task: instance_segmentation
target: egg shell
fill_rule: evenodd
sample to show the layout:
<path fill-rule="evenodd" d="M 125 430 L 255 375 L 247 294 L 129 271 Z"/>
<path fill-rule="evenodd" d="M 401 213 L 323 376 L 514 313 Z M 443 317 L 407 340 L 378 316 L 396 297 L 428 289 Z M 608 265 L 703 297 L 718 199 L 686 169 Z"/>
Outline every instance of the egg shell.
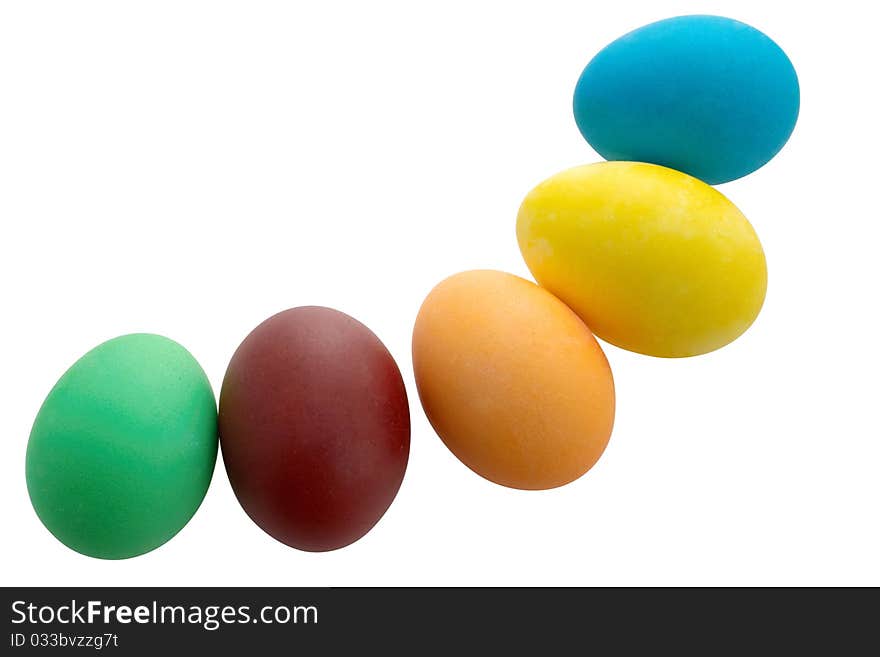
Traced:
<path fill-rule="evenodd" d="M 767 163 L 787 142 L 798 119 L 800 96 L 796 71 L 783 50 L 765 34 L 741 22 L 718 16 L 695 15 L 666 19 L 635 30 L 608 45 L 589 62 L 576 84 L 573 103 L 575 120 L 583 136 L 604 159 L 654 163 L 678 169 L 713 185 L 745 176 Z"/>
<path fill-rule="evenodd" d="M 31 501 L 41 521 L 62 543 L 83 554 L 106 559 L 121 559 L 143 554 L 167 542 L 190 520 L 202 501 L 210 483 L 217 455 L 217 413 L 215 399 L 206 375 L 194 358 L 178 343 L 154 334 L 132 334 L 106 341 L 83 356 L 61 377 L 41 406 L 29 438 L 26 459 L 26 479 Z"/>
<path fill-rule="evenodd" d="M 644 163 L 606 162 L 577 167 L 557 174 L 535 187 L 522 202 L 517 219 L 517 238 L 524 258 L 536 281 L 571 307 L 600 338 L 625 349 L 654 356 L 681 357 L 702 354 L 722 347 L 737 338 L 753 323 L 762 306 L 768 281 L 764 253 L 754 229 L 738 209 L 720 192 L 700 181 L 675 170 Z"/>
<path fill-rule="evenodd" d="M 531 282 L 504 272 L 481 270 L 456 274 L 437 285 L 423 302 L 415 324 L 412 347 L 414 371 L 420 398 L 428 419 L 444 443 L 465 465 L 492 482 L 519 489 L 546 489 L 564 485 L 580 477 L 596 463 L 608 443 L 613 423 L 615 402 L 613 379 L 607 360 L 592 334 L 580 319 L 558 299 Z"/>
<path fill-rule="evenodd" d="M 361 538 L 377 523 L 393 501 L 402 482 L 408 459 L 410 439 L 409 411 L 405 388 L 398 367 L 387 349 L 367 327 L 346 314 L 325 307 L 302 307 L 283 311 L 260 324 L 239 346 L 228 367 L 221 390 L 219 418 L 222 454 L 232 487 L 243 508 L 256 524 L 279 541 L 301 550 L 324 551 L 343 547 Z"/>

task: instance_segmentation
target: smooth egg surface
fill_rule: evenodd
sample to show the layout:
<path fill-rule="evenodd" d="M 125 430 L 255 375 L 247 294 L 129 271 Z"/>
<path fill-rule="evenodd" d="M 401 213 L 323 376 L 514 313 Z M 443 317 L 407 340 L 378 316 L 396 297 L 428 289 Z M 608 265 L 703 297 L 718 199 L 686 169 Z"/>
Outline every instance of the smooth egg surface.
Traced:
<path fill-rule="evenodd" d="M 574 91 L 573 112 L 580 132 L 604 159 L 649 162 L 675 168 L 715 185 L 748 175 L 769 161 L 787 142 L 797 121 L 800 99 L 798 78 L 790 60 L 777 44 L 760 31 L 741 22 L 718 16 L 694 15 L 663 20 L 635 30 L 608 45 L 584 68 Z"/>
<path fill-rule="evenodd" d="M 361 538 L 378 522 L 394 500 L 406 470 L 410 441 L 409 407 L 403 381 L 395 361 L 380 340 L 363 324 L 343 313 L 325 307 L 301 307 L 283 311 L 260 324 L 239 346 L 227 369 L 221 390 L 219 418 L 222 454 L 232 487 L 241 505 L 254 522 L 274 538 L 290 546 L 309 551 L 325 551 L 343 547 Z"/>
<path fill-rule="evenodd" d="M 538 283 L 570 306 L 599 337 L 619 347 L 644 354 L 663 357 L 686 357 L 710 352 L 732 342 L 752 324 L 762 307 L 767 285 L 766 261 L 759 239 L 747 219 L 724 195 L 697 179 L 671 169 L 645 163 L 605 162 L 572 168 L 543 181 L 527 195 L 518 212 L 517 237 L 524 259 Z"/>
<path fill-rule="evenodd" d="M 611 370 L 601 348 L 585 324 L 562 302 L 530 281 L 503 272 L 482 270 L 459 273 L 438 284 L 423 302 L 415 324 L 412 347 L 414 371 L 420 398 L 429 421 L 449 449 L 469 468 L 492 482 L 519 489 L 546 489 L 564 485 L 580 477 L 596 463 L 608 443 L 613 424 L 615 400 Z"/>
<path fill-rule="evenodd" d="M 194 358 L 179 344 L 156 334 L 130 334 L 105 342 L 84 355 L 60 379 L 45 400 L 35 420 L 27 447 L 26 478 L 31 501 L 41 521 L 63 544 L 85 555 L 108 559 L 121 559 L 143 554 L 167 542 L 190 520 L 205 496 L 215 465 L 218 441 L 216 400 L 206 375 Z"/>

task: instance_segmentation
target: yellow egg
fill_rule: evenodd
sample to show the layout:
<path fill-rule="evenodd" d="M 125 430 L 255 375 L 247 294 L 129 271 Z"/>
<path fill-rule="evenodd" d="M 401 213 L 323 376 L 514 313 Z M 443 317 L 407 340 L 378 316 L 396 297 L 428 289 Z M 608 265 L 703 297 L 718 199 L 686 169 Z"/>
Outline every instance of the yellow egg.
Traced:
<path fill-rule="evenodd" d="M 428 419 L 449 449 L 472 470 L 494 482 L 519 489 L 547 489 L 576 480 L 595 464 L 608 443 L 614 416 L 614 387 L 611 371 L 600 346 L 585 325 L 565 304 L 530 281 L 498 271 L 469 271 L 452 276 L 435 287 L 420 308 L 413 335 L 413 365 L 419 395 Z"/>
<path fill-rule="evenodd" d="M 516 230 L 520 249 L 536 281 L 571 307 L 598 337 L 624 349 L 660 357 L 684 357 L 706 353 L 726 345 L 743 333 L 757 317 L 765 296 L 767 277 L 765 256 L 754 229 L 740 211 L 721 193 L 693 177 L 662 166 L 629 162 L 605 162 L 568 169 L 541 183 L 528 194 L 519 211 Z"/>

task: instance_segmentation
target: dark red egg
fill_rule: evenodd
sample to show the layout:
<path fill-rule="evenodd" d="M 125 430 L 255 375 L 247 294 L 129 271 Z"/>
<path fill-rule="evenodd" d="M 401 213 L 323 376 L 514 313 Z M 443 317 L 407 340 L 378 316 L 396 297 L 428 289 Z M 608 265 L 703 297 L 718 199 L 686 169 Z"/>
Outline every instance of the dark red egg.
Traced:
<path fill-rule="evenodd" d="M 409 455 L 410 421 L 406 390 L 397 365 L 385 346 L 367 327 L 344 313 L 324 307 L 302 307 L 283 311 L 260 324 L 239 346 L 226 371 L 219 402 L 220 445 L 228 476 L 239 502 L 256 524 L 279 541 L 302 550 L 323 551 L 341 548 L 361 538 L 378 522 L 393 501 L 404 477 Z"/>

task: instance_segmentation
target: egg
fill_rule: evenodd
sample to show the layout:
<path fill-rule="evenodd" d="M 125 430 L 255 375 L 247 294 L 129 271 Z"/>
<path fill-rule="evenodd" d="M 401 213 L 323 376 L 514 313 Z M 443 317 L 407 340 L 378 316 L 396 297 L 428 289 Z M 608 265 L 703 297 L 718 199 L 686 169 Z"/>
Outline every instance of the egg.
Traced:
<path fill-rule="evenodd" d="M 780 151 L 793 131 L 799 112 L 799 82 L 793 65 L 781 48 L 762 32 L 743 23 L 719 16 L 693 15 L 662 20 L 637 29 L 609 44 L 592 59 L 581 74 L 574 93 L 573 108 L 578 129 L 604 159 L 655 163 L 683 171 L 712 185 L 743 177 L 764 165 Z"/>
<path fill-rule="evenodd" d="M 572 168 L 543 181 L 528 194 L 519 209 L 516 234 L 525 261 L 538 283 L 570 306 L 599 337 L 619 347 L 644 354 L 665 357 L 682 357 L 708 353 L 733 341 L 751 325 L 762 307 L 767 283 L 766 261 L 757 235 L 747 219 L 724 195 L 697 179 L 671 169 L 645 163 L 605 162 Z"/>
<path fill-rule="evenodd" d="M 240 504 L 258 526 L 284 544 L 307 551 L 325 551 L 340 548 L 360 539 L 378 522 L 394 500 L 403 479 L 409 455 L 410 423 L 406 391 L 397 365 L 385 346 L 366 326 L 342 312 L 322 307 L 301 307 L 284 311 L 264 321 L 245 338 L 231 359 L 221 388 L 219 418 L 221 449 L 229 479 Z"/>
<path fill-rule="evenodd" d="M 27 446 L 26 479 L 31 501 L 40 520 L 59 541 L 82 554 L 107 559 L 122 559 L 146 553 L 168 541 L 191 519 L 207 492 L 218 452 L 216 400 L 206 375 L 194 358 L 178 343 L 154 334 L 131 334 L 106 341 L 83 356 L 59 379 L 39 410 Z"/>
<path fill-rule="evenodd" d="M 588 471 L 599 459 L 609 440 L 614 417 L 615 399 L 612 374 L 602 350 L 585 324 L 563 302 L 531 282 L 504 272 L 481 270 L 456 274 L 435 287 L 422 304 L 414 328 L 412 346 L 414 372 L 421 402 L 431 424 L 451 452 L 474 472 L 497 484 L 520 489 L 547 489 L 570 483 Z"/>

